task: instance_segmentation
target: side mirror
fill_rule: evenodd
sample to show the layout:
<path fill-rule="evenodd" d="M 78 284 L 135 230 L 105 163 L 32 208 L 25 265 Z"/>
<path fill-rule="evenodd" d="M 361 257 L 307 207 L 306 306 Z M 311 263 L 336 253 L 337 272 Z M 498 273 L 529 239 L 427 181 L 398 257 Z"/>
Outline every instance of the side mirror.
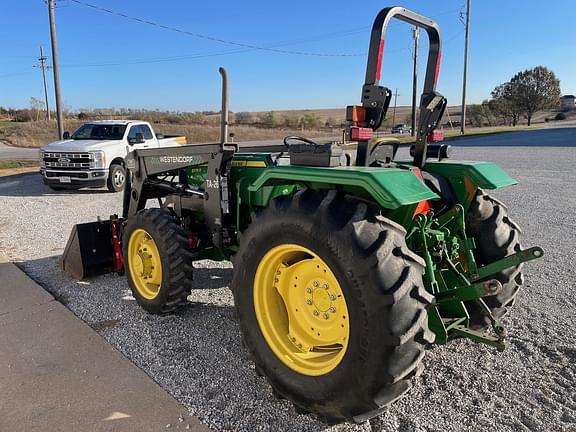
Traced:
<path fill-rule="evenodd" d="M 63 140 L 67 140 L 70 139 L 70 132 L 66 131 L 63 134 Z"/>
<path fill-rule="evenodd" d="M 142 133 L 136 133 L 134 138 L 129 137 L 128 139 L 128 143 L 131 145 L 144 143 L 145 141 Z"/>

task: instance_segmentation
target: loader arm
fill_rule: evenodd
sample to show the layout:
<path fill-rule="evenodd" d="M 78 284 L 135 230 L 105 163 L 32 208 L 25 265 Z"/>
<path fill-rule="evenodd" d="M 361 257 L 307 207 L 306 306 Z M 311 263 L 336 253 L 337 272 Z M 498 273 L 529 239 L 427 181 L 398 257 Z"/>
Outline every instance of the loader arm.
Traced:
<path fill-rule="evenodd" d="M 135 150 L 129 154 L 126 160 L 128 175 L 124 196 L 122 217 L 126 219 L 133 216 L 139 211 L 145 208 L 148 199 L 158 199 L 173 195 L 172 208 L 179 217 L 183 201 L 205 214 L 206 224 L 211 235 L 214 246 L 220 247 L 222 242 L 222 225 L 223 215 L 229 213 L 228 204 L 228 193 L 224 186 L 227 182 L 226 163 L 232 158 L 233 150 L 224 150 L 222 144 L 204 144 L 183 146 L 168 148 Z M 186 183 L 186 169 L 193 167 L 206 167 L 206 172 L 201 185 L 195 187 Z"/>

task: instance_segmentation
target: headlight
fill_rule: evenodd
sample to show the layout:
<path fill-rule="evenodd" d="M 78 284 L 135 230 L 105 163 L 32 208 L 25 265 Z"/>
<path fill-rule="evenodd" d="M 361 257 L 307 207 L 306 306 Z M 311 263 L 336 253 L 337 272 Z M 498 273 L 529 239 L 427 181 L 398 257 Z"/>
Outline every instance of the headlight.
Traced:
<path fill-rule="evenodd" d="M 93 154 L 92 155 L 91 168 L 100 169 L 106 168 L 106 164 L 105 155 L 104 151 L 94 151 L 89 153 Z"/>
<path fill-rule="evenodd" d="M 44 159 L 44 155 L 45 151 L 43 149 L 39 149 L 38 157 L 39 157 L 40 166 L 44 167 L 45 166 Z"/>

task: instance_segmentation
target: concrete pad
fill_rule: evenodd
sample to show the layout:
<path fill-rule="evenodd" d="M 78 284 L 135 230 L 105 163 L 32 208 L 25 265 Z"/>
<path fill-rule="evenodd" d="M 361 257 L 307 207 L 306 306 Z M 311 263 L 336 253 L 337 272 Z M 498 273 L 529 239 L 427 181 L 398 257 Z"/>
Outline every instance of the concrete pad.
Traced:
<path fill-rule="evenodd" d="M 178 430 L 208 431 L 207 427 L 188 414 L 187 410 L 88 326 L 77 318 L 12 264 L 0 264 L 0 305 L 2 312 L 0 316 L 0 431 L 43 431 L 145 431 Z"/>
<path fill-rule="evenodd" d="M 1 262 L 2 258 L 0 256 L 0 316 L 21 309 L 41 305 L 54 300 L 53 296 L 43 289 L 34 283 L 30 283 L 31 279 L 13 264 L 6 262 Z"/>

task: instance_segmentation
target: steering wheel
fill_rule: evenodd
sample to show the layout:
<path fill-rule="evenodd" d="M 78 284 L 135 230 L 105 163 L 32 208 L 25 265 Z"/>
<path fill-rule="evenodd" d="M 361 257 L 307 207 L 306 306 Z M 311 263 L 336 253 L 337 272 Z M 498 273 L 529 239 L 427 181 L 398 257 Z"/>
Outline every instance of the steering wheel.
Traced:
<path fill-rule="evenodd" d="M 289 141 L 298 141 L 315 146 L 319 144 L 309 139 L 303 137 L 297 136 L 288 136 L 283 139 L 284 146 L 285 145 L 289 150 L 290 145 Z"/>

